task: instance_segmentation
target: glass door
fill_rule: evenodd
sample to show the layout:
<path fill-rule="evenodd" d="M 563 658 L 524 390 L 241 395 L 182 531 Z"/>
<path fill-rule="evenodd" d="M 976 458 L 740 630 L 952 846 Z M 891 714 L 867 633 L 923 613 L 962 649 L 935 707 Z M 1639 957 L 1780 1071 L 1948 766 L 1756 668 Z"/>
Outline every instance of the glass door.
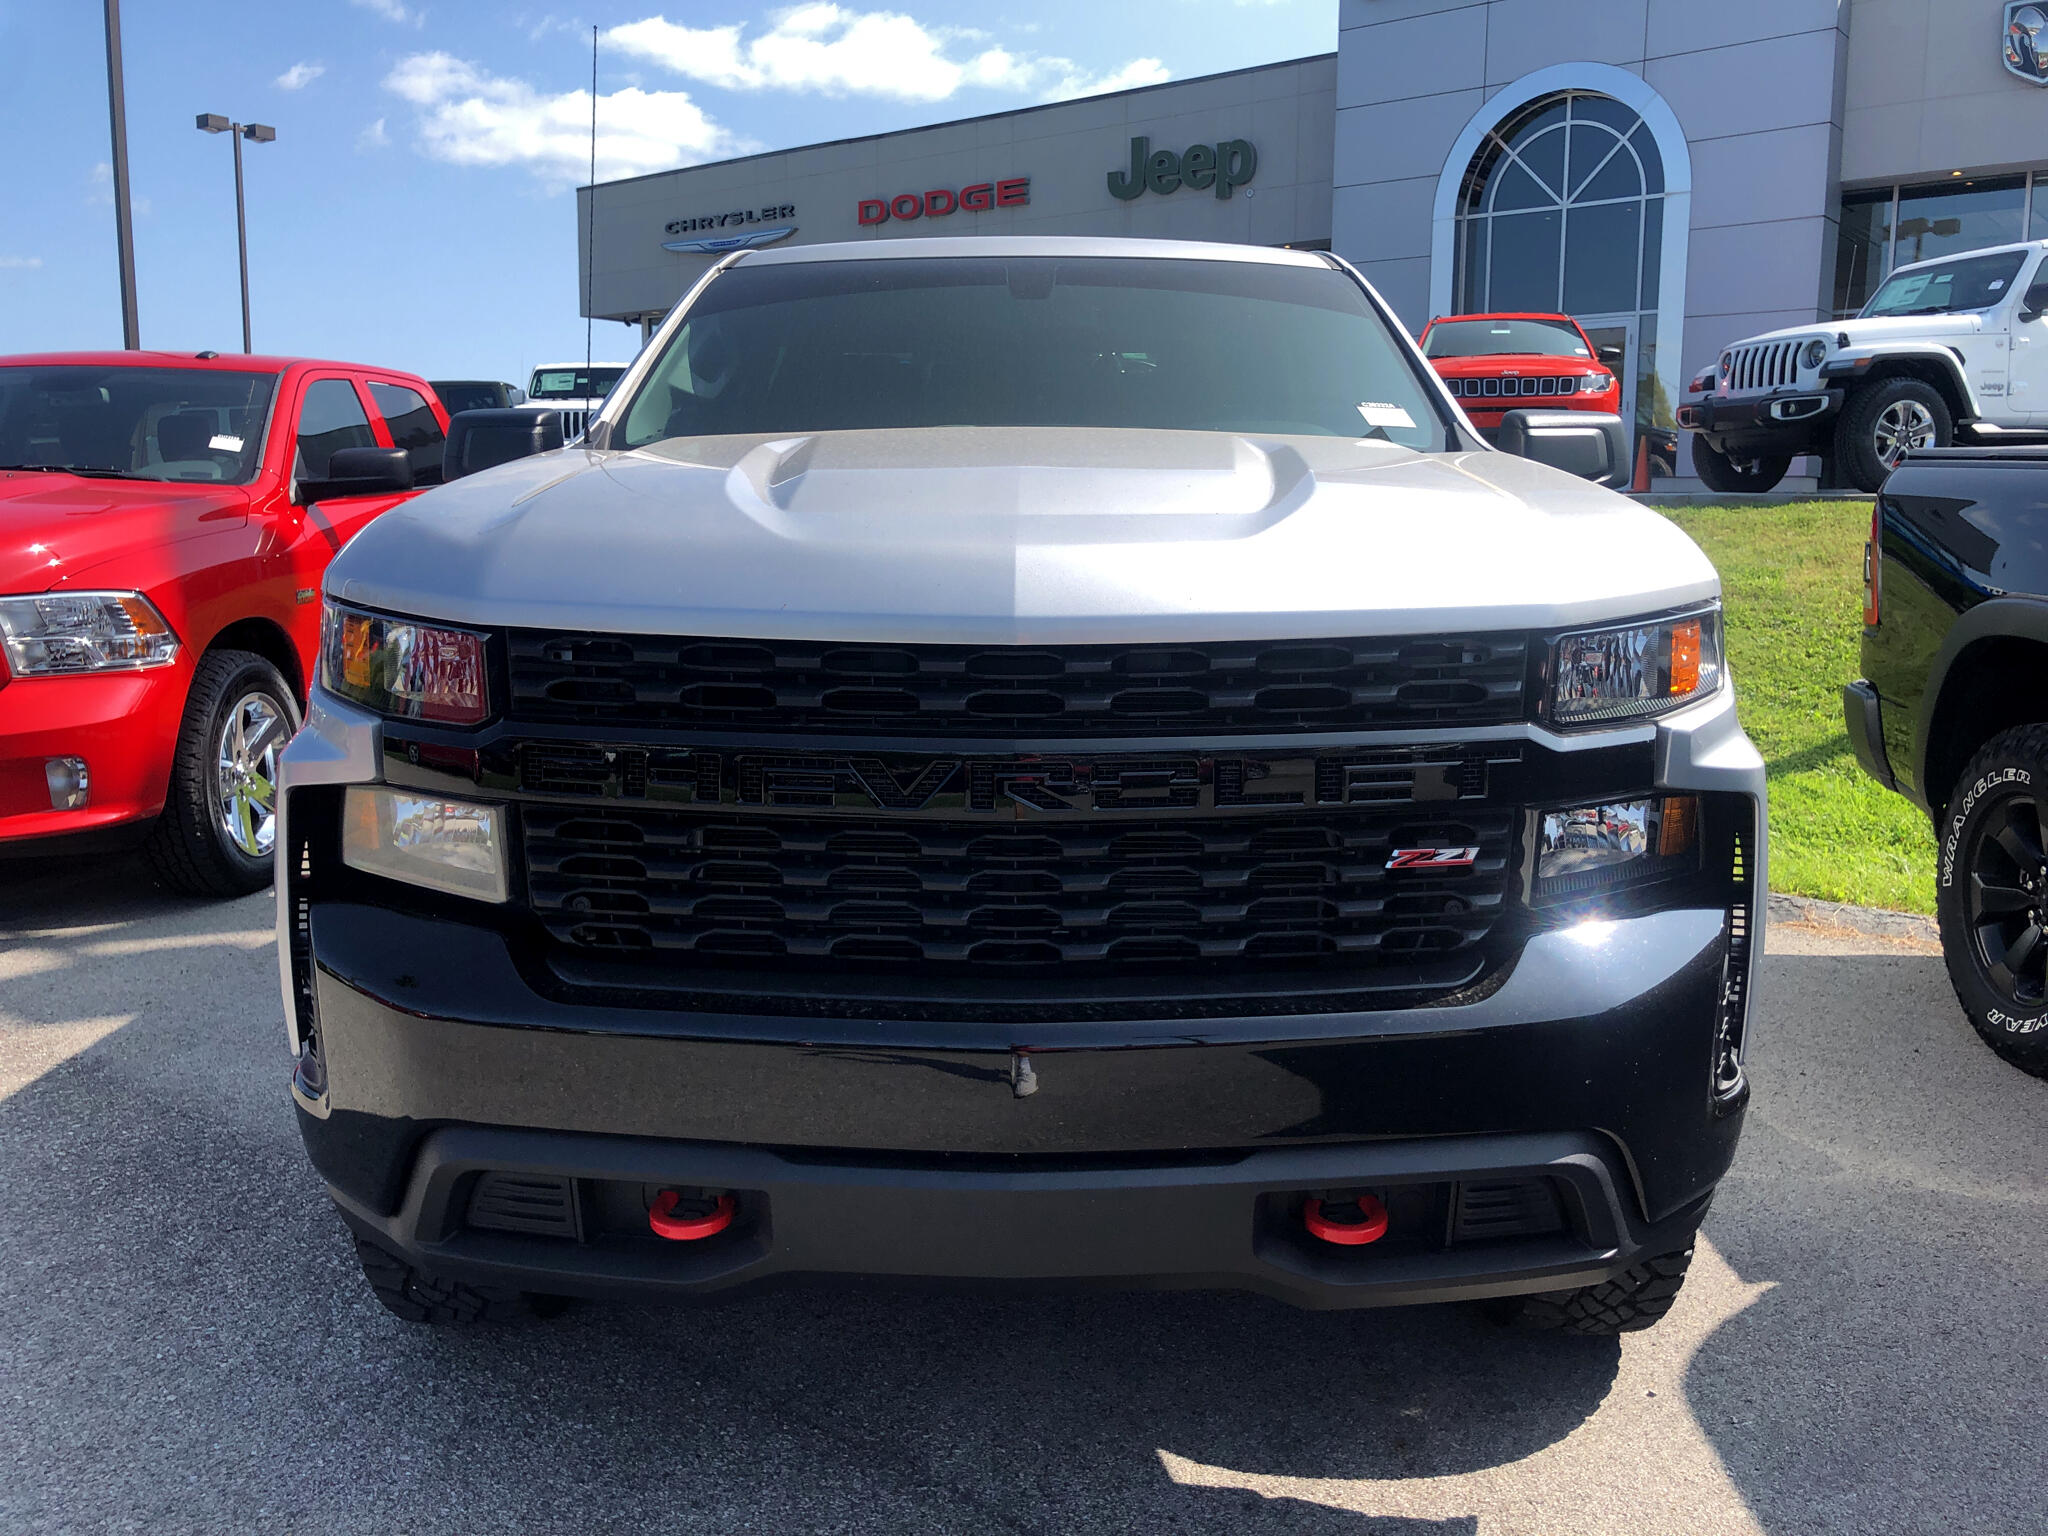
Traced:
<path fill-rule="evenodd" d="M 1575 316 L 1594 348 L 1598 360 L 1614 374 L 1621 384 L 1621 400 L 1618 413 L 1629 428 L 1631 454 L 1640 454 L 1639 440 L 1648 424 L 1638 410 L 1640 360 L 1640 321 L 1637 315 Z M 1662 460 L 1664 456 L 1652 430 L 1650 451 L 1653 461 Z M 1653 462 L 1653 473 L 1671 474 L 1671 466 Z"/>

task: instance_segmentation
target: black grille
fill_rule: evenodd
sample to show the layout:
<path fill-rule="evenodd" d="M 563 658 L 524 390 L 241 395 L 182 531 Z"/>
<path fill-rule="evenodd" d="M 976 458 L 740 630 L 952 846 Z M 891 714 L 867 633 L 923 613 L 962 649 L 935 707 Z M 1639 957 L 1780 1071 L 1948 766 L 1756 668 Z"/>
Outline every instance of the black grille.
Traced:
<path fill-rule="evenodd" d="M 1447 381 L 1453 393 L 1463 398 L 1574 395 L 1584 386 L 1584 377 L 1575 375 L 1513 378 L 1488 377 L 1451 379 Z"/>
<path fill-rule="evenodd" d="M 605 805 L 526 805 L 522 817 L 531 906 L 552 936 L 582 951 L 698 964 L 788 962 L 993 975 L 1052 969 L 1119 972 L 1147 966 L 1226 965 L 1233 971 L 1319 959 L 1375 967 L 1461 961 L 1459 980 L 1478 972 L 1481 945 L 1500 915 L 1509 874 L 1513 813 L 1481 805 L 1339 809 L 1200 819 L 971 822 L 870 817 L 737 814 Z M 1387 868 L 1397 850 L 1477 848 L 1470 868 Z"/>
<path fill-rule="evenodd" d="M 889 731 L 942 736 L 1096 736 L 1209 732 L 1317 731 L 1506 723 L 1522 719 L 1528 647 L 1522 635 L 1144 646 L 980 647 L 928 645 L 840 645 L 626 636 L 519 630 L 507 635 L 512 717 L 517 721 L 642 726 L 857 732 Z"/>

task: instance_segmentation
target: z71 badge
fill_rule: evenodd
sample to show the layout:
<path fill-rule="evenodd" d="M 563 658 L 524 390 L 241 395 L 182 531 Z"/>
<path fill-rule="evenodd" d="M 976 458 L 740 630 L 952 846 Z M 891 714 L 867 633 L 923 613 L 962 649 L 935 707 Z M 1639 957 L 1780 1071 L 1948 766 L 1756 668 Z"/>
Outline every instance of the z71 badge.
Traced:
<path fill-rule="evenodd" d="M 1442 870 L 1447 869 L 1468 869 L 1474 866 L 1480 853 L 1479 847 L 1447 847 L 1394 850 L 1384 867 L 1389 870 L 1414 869 Z"/>

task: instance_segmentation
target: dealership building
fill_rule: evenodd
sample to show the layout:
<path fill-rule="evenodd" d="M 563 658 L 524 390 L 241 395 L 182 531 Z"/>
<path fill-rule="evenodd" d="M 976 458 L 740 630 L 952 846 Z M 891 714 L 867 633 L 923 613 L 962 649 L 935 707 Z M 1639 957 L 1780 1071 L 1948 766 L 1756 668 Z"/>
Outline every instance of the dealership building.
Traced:
<path fill-rule="evenodd" d="M 1229 241 L 1334 251 L 1359 266 L 1414 331 L 1434 315 L 1487 310 L 1564 311 L 1623 354 L 1624 413 L 1646 426 L 1668 426 L 1686 380 L 1745 334 L 1854 313 L 1894 265 L 2048 233 L 2048 0 L 1428 0 L 1340 0 L 1336 53 L 904 131 L 785 150 L 597 185 L 578 193 L 579 273 L 587 314 L 652 327 L 724 249 L 947 234 L 1077 234 Z"/>

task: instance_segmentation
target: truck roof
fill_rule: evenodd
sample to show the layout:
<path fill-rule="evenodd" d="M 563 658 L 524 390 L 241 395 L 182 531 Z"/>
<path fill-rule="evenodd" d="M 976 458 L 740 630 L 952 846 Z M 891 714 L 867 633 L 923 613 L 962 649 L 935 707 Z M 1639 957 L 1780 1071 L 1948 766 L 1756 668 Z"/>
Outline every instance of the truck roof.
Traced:
<path fill-rule="evenodd" d="M 1043 236 L 960 236 L 868 240 L 744 251 L 733 265 L 748 266 L 858 260 L 966 257 L 1109 257 L 1250 262 L 1326 269 L 1330 264 L 1322 253 L 1230 243 L 1112 237 Z"/>
<path fill-rule="evenodd" d="M 325 367 L 364 372 L 385 373 L 415 377 L 407 370 L 374 365 L 313 358 L 225 352 L 208 356 L 182 351 L 148 350 L 87 350 L 0 356 L 0 366 L 55 366 L 66 365 L 174 368 L 179 369 L 278 373 L 295 366 Z"/>

